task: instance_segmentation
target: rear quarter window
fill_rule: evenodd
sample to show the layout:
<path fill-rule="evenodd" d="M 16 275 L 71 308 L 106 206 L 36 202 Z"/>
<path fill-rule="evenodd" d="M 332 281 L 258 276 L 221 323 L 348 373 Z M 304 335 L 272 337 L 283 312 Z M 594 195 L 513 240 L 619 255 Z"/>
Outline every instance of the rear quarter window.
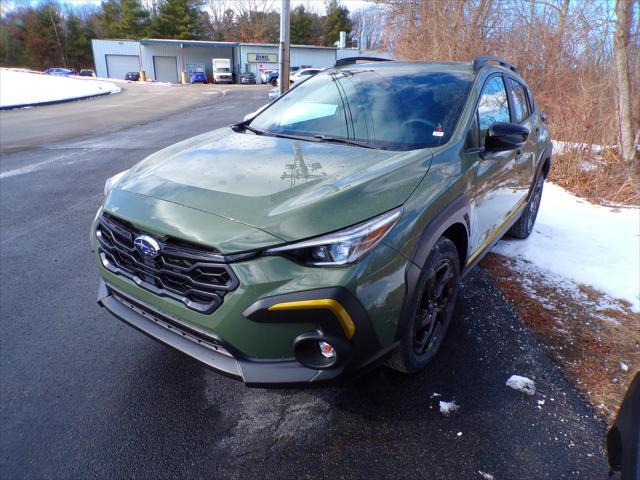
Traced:
<path fill-rule="evenodd" d="M 518 82 L 511 80 L 511 92 L 513 100 L 513 105 L 515 116 L 515 121 L 519 123 L 525 120 L 531 113 L 530 105 L 527 92 L 523 85 Z"/>

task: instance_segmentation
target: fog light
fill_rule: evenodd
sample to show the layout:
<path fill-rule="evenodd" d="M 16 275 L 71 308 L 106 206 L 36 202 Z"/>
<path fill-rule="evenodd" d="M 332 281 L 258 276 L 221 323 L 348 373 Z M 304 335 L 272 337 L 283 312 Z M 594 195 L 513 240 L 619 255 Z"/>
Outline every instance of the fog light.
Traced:
<path fill-rule="evenodd" d="M 325 358 L 329 358 L 330 359 L 335 357 L 336 355 L 335 349 L 328 343 L 320 340 L 319 345 L 321 353 Z"/>

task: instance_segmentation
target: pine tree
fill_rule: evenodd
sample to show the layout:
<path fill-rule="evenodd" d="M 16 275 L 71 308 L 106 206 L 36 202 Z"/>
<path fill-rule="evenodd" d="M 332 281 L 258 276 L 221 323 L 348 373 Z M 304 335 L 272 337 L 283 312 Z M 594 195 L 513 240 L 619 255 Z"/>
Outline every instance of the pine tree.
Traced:
<path fill-rule="evenodd" d="M 338 0 L 329 0 L 327 4 L 327 16 L 325 22 L 324 45 L 329 46 L 333 46 L 335 42 L 339 40 L 340 31 L 345 31 L 348 37 L 353 27 L 349 15 L 349 10 L 340 4 Z"/>
<path fill-rule="evenodd" d="M 112 25 L 112 33 L 117 38 L 134 39 L 143 38 L 149 35 L 151 20 L 149 12 L 144 8 L 140 0 L 122 0 L 120 6 L 120 15 L 119 20 Z"/>
<path fill-rule="evenodd" d="M 303 5 L 297 5 L 292 11 L 290 17 L 290 38 L 292 44 L 308 44 L 312 41 L 314 21 L 312 14 L 308 13 Z"/>
<path fill-rule="evenodd" d="M 202 4 L 202 0 L 161 0 L 157 10 L 157 14 L 153 19 L 151 28 L 153 35 L 161 38 L 178 39 L 195 39 L 204 38 L 207 26 L 209 22 L 208 16 L 201 8 Z"/>
<path fill-rule="evenodd" d="M 91 46 L 90 35 L 86 27 L 82 22 L 80 18 L 71 11 L 67 15 L 65 25 L 66 40 L 65 42 L 67 59 L 70 67 L 78 70 L 91 64 Z"/>
<path fill-rule="evenodd" d="M 100 27 L 100 29 L 105 37 L 110 38 L 117 38 L 118 36 L 114 28 L 120 20 L 122 15 L 121 0 L 103 0 L 101 4 L 101 12 L 98 19 Z"/>

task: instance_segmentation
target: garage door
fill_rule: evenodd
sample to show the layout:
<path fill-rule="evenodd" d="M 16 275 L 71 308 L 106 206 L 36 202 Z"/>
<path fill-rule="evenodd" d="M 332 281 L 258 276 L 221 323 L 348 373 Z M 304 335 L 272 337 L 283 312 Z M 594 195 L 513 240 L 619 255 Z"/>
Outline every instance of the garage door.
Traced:
<path fill-rule="evenodd" d="M 139 56 L 119 55 L 106 55 L 107 73 L 109 78 L 113 78 L 124 79 L 125 74 L 128 72 L 136 72 L 140 70 Z"/>
<path fill-rule="evenodd" d="M 165 82 L 178 83 L 177 68 L 177 59 L 173 56 L 154 56 L 153 59 L 154 63 L 155 77 L 155 81 Z"/>

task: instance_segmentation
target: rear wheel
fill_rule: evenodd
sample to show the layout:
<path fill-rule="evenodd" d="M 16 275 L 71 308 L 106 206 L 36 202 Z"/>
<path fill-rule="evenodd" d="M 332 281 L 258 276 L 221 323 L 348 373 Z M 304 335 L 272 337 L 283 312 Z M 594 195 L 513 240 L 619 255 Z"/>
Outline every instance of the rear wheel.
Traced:
<path fill-rule="evenodd" d="M 543 190 L 544 180 L 544 175 L 541 173 L 536 179 L 529 197 L 526 207 L 517 222 L 512 226 L 508 232 L 508 235 L 514 238 L 521 239 L 526 239 L 530 234 L 537 218 Z"/>
<path fill-rule="evenodd" d="M 388 366 L 396 370 L 406 373 L 414 373 L 424 368 L 436 354 L 444 338 L 452 317 L 458 292 L 458 284 L 460 269 L 460 262 L 458 253 L 454 244 L 450 239 L 442 237 L 437 242 L 428 257 L 418 281 L 416 299 L 407 318 L 403 319 L 400 328 L 400 345 L 387 362 Z"/>
<path fill-rule="evenodd" d="M 271 85 L 274 87 L 278 86 L 277 85 L 277 81 L 276 79 L 272 79 L 271 81 Z"/>

